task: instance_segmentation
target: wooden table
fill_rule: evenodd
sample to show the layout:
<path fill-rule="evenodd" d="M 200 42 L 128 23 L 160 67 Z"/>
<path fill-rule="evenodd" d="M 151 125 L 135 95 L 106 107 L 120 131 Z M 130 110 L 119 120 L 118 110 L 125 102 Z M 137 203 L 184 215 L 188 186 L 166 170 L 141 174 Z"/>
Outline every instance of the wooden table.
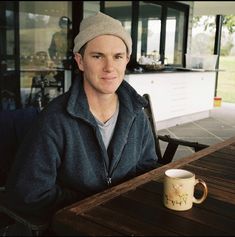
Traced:
<path fill-rule="evenodd" d="M 174 235 L 226 235 L 235 236 L 235 137 L 222 142 L 211 146 L 194 154 L 163 166 L 116 186 L 78 202 L 59 211 L 55 216 L 52 224 L 53 228 L 58 235 L 93 235 L 97 236 L 112 235 L 116 236 L 123 235 L 145 235 L 149 236 Z M 207 183 L 209 192 L 206 200 L 201 204 L 194 204 L 192 209 L 185 211 L 173 211 L 164 207 L 162 200 L 162 193 L 163 187 L 162 180 L 164 172 L 170 168 L 183 168 L 195 172 L 197 178 L 201 178 Z M 200 190 L 196 190 L 196 195 L 200 192 Z"/>

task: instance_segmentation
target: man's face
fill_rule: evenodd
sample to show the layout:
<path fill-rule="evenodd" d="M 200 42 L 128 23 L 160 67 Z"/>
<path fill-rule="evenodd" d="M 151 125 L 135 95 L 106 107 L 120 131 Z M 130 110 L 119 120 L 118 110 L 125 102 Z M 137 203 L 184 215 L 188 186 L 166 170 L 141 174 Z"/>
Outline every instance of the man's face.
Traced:
<path fill-rule="evenodd" d="M 123 80 L 125 72 L 126 66 L 129 60 L 125 43 L 119 38 L 115 36 L 111 35 L 103 35 L 95 38 L 87 43 L 84 53 L 83 57 L 78 53 L 75 54 L 75 59 L 78 65 L 79 69 L 83 72 L 84 78 L 84 84 L 86 92 L 96 93 L 101 94 L 114 94 L 117 89 Z"/>

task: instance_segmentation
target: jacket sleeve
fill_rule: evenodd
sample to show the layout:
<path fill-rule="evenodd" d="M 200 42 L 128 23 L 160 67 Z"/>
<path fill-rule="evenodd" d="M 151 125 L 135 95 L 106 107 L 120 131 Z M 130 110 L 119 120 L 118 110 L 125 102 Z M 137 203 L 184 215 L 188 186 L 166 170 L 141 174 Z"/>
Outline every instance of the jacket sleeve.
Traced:
<path fill-rule="evenodd" d="M 11 206 L 18 212 L 43 218 L 49 216 L 58 209 L 79 199 L 79 194 L 72 190 L 63 188 L 56 182 L 57 178 L 57 171 L 60 166 L 63 149 L 63 138 L 59 134 L 55 134 L 51 128 L 50 130 L 50 121 L 49 123 L 37 121 L 39 126 L 34 126 L 27 135 L 21 145 L 18 151 L 13 165 L 9 174 L 6 186 L 6 193 L 7 199 Z"/>
<path fill-rule="evenodd" d="M 137 174 L 140 174 L 148 171 L 152 169 L 156 168 L 160 166 L 157 162 L 158 158 L 156 153 L 155 146 L 154 138 L 152 130 L 148 119 L 145 113 L 143 111 L 143 120 L 144 120 L 142 128 L 143 129 L 142 134 L 143 134 L 142 139 L 142 146 L 140 159 L 137 165 Z"/>

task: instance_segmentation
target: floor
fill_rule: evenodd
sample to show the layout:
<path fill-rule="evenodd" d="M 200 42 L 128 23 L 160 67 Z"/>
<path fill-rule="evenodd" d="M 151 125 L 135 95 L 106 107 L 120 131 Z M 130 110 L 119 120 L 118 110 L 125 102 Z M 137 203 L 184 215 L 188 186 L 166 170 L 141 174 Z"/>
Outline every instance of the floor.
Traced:
<path fill-rule="evenodd" d="M 221 141 L 223 141 L 235 135 L 235 104 L 228 103 L 222 102 L 221 107 L 215 107 L 211 110 L 209 118 L 204 119 L 189 123 L 172 127 L 167 129 L 159 130 L 158 133 L 162 135 L 168 134 L 173 137 L 190 141 L 196 141 L 200 143 L 211 145 Z M 173 160 L 176 160 L 191 154 L 194 152 L 188 147 L 179 146 Z M 165 142 L 160 142 L 161 148 L 163 152 L 167 144 Z"/>

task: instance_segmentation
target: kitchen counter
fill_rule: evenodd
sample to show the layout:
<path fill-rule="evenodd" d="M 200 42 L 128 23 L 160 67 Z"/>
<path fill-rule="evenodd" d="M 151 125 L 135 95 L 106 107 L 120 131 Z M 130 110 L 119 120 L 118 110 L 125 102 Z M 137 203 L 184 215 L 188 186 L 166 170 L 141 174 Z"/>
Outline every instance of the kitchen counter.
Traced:
<path fill-rule="evenodd" d="M 158 73 L 174 73 L 191 72 L 216 72 L 221 70 L 215 69 L 211 70 L 205 69 L 187 68 L 181 67 L 165 67 L 161 69 L 155 70 L 144 69 L 140 67 L 133 70 L 127 70 L 126 74 L 128 75 L 131 74 L 141 74 Z"/>
<path fill-rule="evenodd" d="M 125 79 L 131 85 L 135 88 L 138 93 L 142 95 L 148 93 L 150 96 L 152 106 L 153 114 L 157 129 L 163 129 L 185 123 L 209 117 L 209 112 L 213 107 L 214 99 L 215 81 L 216 75 L 215 70 L 211 71 L 178 71 L 167 71 L 165 70 L 161 72 L 136 73 L 126 74 Z"/>

